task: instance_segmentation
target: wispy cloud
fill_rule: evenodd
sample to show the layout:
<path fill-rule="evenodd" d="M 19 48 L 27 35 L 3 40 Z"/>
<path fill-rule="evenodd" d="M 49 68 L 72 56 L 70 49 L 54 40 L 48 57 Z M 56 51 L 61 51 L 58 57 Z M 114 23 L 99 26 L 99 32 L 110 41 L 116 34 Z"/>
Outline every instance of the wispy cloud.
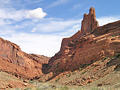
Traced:
<path fill-rule="evenodd" d="M 54 32 L 52 33 L 57 32 L 63 32 L 68 30 L 72 28 L 74 25 L 82 23 L 81 22 L 81 20 L 57 20 L 53 19 L 55 20 L 49 20 L 46 22 L 47 21 L 44 22 L 35 24 L 35 26 L 32 31 L 33 32 L 43 32 L 45 33 Z"/>
<path fill-rule="evenodd" d="M 3 28 L 1 26 L 0 31 L 0 36 L 17 44 L 22 48 L 22 50 L 28 53 L 34 53 L 48 56 L 52 56 L 59 51 L 62 39 L 63 38 L 70 36 L 77 32 L 79 29 L 80 31 L 80 20 L 70 20 L 54 19 L 44 19 L 42 22 L 42 19 L 39 23 L 39 20 L 37 21 L 26 22 L 20 25 L 14 25 L 14 26 L 7 24 L 4 25 Z M 38 31 L 34 32 L 35 33 L 31 33 L 24 31 L 20 32 L 19 30 L 16 30 L 22 27 L 25 31 L 27 26 L 27 28 L 33 25 L 34 28 L 38 27 L 37 28 Z M 41 28 L 37 26 L 41 25 L 39 24 L 43 24 L 41 26 L 42 26 Z M 44 34 L 40 33 L 42 32 L 46 32 Z M 51 34 L 47 33 L 49 32 L 53 32 Z M 45 23 L 49 23 L 49 25 L 47 24 Z M 56 32 L 59 31 L 61 32 Z M 24 36 L 24 40 L 23 38 Z M 49 44 L 49 48 L 48 46 Z M 32 31 L 32 28 L 31 29 Z M 47 31 L 44 31 L 45 30 Z"/>
<path fill-rule="evenodd" d="M 23 51 L 27 52 L 28 53 L 34 53 L 48 56 L 52 56 L 59 51 L 61 43 L 61 41 L 63 37 L 64 36 L 52 35 L 48 35 L 36 34 L 20 33 L 14 33 L 10 36 L 3 36 L 4 38 L 13 42 L 19 45 Z M 23 38 L 24 36 L 24 40 Z"/>
<path fill-rule="evenodd" d="M 3 33 L 0 32 L 0 35 L 2 35 L 2 37 L 15 43 L 19 45 L 23 51 L 27 52 L 28 53 L 33 53 L 43 55 L 49 56 L 50 57 L 54 55 L 60 50 L 61 44 L 62 39 L 70 36 L 77 32 L 79 29 L 80 31 L 80 25 L 78 24 L 71 26 L 71 29 L 63 31 L 63 32 L 55 34 L 49 34 L 33 33 L 28 33 L 22 32 L 22 33 L 10 30 L 10 31 L 8 30 L 7 32 L 7 30 Z M 24 36 L 24 40 L 23 38 Z"/>
<path fill-rule="evenodd" d="M 55 1 L 46 8 L 49 8 L 56 7 L 56 6 L 67 3 L 69 0 L 57 0 Z"/>
<path fill-rule="evenodd" d="M 73 5 L 72 9 L 77 9 L 82 7 L 84 5 L 80 4 L 76 4 L 74 5 Z"/>
<path fill-rule="evenodd" d="M 17 44 L 21 47 L 22 50 L 28 53 L 34 53 L 48 56 L 52 56 L 59 51 L 62 39 L 63 38 L 71 36 L 77 32 L 81 27 L 81 19 L 70 19 L 66 20 L 62 18 L 53 18 L 55 17 L 49 18 L 43 18 L 48 14 L 49 16 L 49 13 L 46 13 L 43 9 L 38 7 L 33 9 L 28 9 L 22 8 L 17 9 L 13 7 L 12 6 L 14 1 L 16 2 L 16 6 L 21 6 L 21 0 L 1 0 L 0 3 L 0 36 Z M 120 19 L 120 17 L 113 16 L 109 17 L 107 16 L 97 18 L 98 22 L 99 21 L 100 26 L 111 22 L 116 21 Z M 53 0 L 56 2 L 54 2 L 49 6 L 48 6 L 49 8 L 56 7 L 56 6 L 68 3 L 69 0 Z M 44 0 L 22 0 L 25 2 L 30 5 L 34 2 L 35 3 L 43 1 Z M 77 4 L 72 8 L 76 9 L 80 7 L 85 8 L 80 5 L 81 4 Z M 25 6 L 24 4 L 23 6 Z M 23 38 L 24 36 L 24 40 Z"/>
<path fill-rule="evenodd" d="M 76 33 L 80 28 L 81 19 L 79 20 L 65 20 L 61 19 L 47 18 L 49 19 L 44 19 L 40 21 L 39 20 L 27 21 L 17 27 L 16 25 L 14 26 L 12 26 L 8 24 L 6 24 L 3 26 L 4 28 L 0 27 L 0 36 L 4 37 L 4 38 L 13 42 L 17 44 L 21 47 L 23 51 L 30 53 L 35 53 L 48 56 L 52 56 L 59 51 L 62 39 L 63 38 L 68 37 Z M 109 17 L 105 16 L 107 17 L 101 17 L 96 19 L 99 21 L 100 25 L 103 25 L 111 22 L 116 21 L 120 19 L 119 17 Z M 27 33 L 26 31 L 20 32 L 18 33 L 17 29 L 22 27 L 22 28 L 26 30 L 26 28 L 30 27 L 30 26 L 34 26 L 32 27 L 35 28 L 37 27 L 37 31 L 36 31 L 33 33 Z M 42 32 L 46 32 L 44 34 L 40 33 Z M 47 33 L 49 32 L 53 32 L 51 34 Z M 31 27 L 30 31 L 33 29 Z M 2 26 L 4 24 L 0 25 Z M 41 27 L 38 26 L 41 25 Z M 23 38 L 24 36 L 24 40 Z M 49 48 L 48 46 L 49 44 Z M 45 30 L 47 31 L 44 31 Z M 59 31 L 61 32 L 58 32 Z"/>
<path fill-rule="evenodd" d="M 33 7 L 31 5 L 41 4 L 44 0 L 0 0 L 0 8 L 15 8 L 20 9 L 21 8 L 25 8 L 29 6 Z"/>
<path fill-rule="evenodd" d="M 35 53 L 48 56 L 52 56 L 59 51 L 62 39 L 63 38 L 68 37 L 74 34 L 79 30 L 80 30 L 80 24 L 81 20 L 70 20 L 54 19 L 46 19 L 45 21 L 45 19 L 41 22 L 37 22 L 40 20 L 31 22 L 25 22 L 24 24 L 20 25 L 20 27 L 26 28 L 24 27 L 29 27 L 28 25 L 33 25 L 31 24 L 35 23 L 34 28 L 38 26 L 44 22 L 44 26 L 43 24 L 42 29 L 46 28 L 48 26 L 49 28 L 44 32 L 54 32 L 50 34 L 45 33 L 45 34 L 38 33 L 34 33 L 20 32 L 18 34 L 18 30 L 17 32 L 16 27 L 11 27 L 8 25 L 3 26 L 8 28 L 3 29 L 5 28 L 0 28 L 0 35 L 6 39 L 11 41 L 19 45 L 22 49 L 24 51 L 28 53 Z M 98 19 L 98 20 L 100 24 L 101 25 L 112 22 L 120 19 L 117 17 L 101 17 L 99 18 Z M 57 32 L 58 28 L 62 29 L 61 30 L 61 32 Z M 38 31 L 39 30 L 42 28 L 38 27 Z M 64 23 L 62 24 L 60 26 L 60 23 Z M 69 27 L 70 28 L 65 28 L 65 27 Z M 49 26 L 48 24 L 47 22 L 49 22 Z M 26 26 L 25 23 L 27 24 Z M 52 24 L 55 23 L 57 24 Z M 18 26 L 17 28 L 19 28 Z M 4 29 L 4 33 L 3 31 Z M 55 35 L 54 33 L 55 31 Z M 24 36 L 24 40 L 23 38 Z"/>
<path fill-rule="evenodd" d="M 40 19 L 44 18 L 47 14 L 41 9 L 43 8 L 35 8 L 37 9 L 29 10 L 22 10 L 8 9 L 0 9 L 0 19 L 9 19 L 16 20 L 29 19 L 35 18 Z"/>
<path fill-rule="evenodd" d="M 100 26 L 107 24 L 111 22 L 116 22 L 114 21 L 120 20 L 120 16 L 105 16 L 97 18 L 98 21 Z"/>

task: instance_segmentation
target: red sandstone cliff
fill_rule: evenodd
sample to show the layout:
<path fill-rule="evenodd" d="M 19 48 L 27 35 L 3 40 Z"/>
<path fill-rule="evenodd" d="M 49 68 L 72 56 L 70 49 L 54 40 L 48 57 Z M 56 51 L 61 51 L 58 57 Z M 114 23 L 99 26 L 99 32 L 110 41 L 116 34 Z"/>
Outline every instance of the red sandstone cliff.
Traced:
<path fill-rule="evenodd" d="M 95 14 L 95 10 L 96 9 L 92 8 L 89 10 L 89 14 L 85 14 L 82 23 L 81 30 L 72 36 L 68 38 L 64 38 L 62 41 L 61 48 L 59 52 L 49 60 L 49 58 L 43 56 L 32 54 L 28 54 L 22 51 L 21 50 L 17 45 L 1 38 L 0 39 L 0 70 L 14 75 L 17 77 L 20 77 L 30 79 L 38 78 L 48 80 L 52 79 L 53 77 L 65 71 L 72 71 L 79 68 L 80 67 L 91 64 L 96 61 L 100 60 L 105 57 L 115 56 L 115 53 L 120 53 L 120 21 L 119 21 L 102 26 L 99 27 L 96 18 Z M 50 73 L 48 74 L 43 74 L 43 72 L 46 73 Z"/>
<path fill-rule="evenodd" d="M 35 55 L 32 54 L 32 55 L 26 53 L 22 51 L 21 51 L 20 47 L 15 44 L 10 42 L 10 41 L 5 40 L 1 38 L 0 39 L 0 70 L 6 72 L 10 73 L 18 77 L 21 77 L 30 79 L 40 76 L 42 73 L 42 64 L 47 63 L 49 58 L 41 56 L 42 57 Z"/>
<path fill-rule="evenodd" d="M 28 54 L 22 51 L 19 46 L 9 41 L 0 38 L 0 71 L 6 72 L 10 74 L 14 75 L 17 77 L 21 77 L 27 79 L 37 79 L 43 81 L 47 81 L 52 79 L 56 76 L 59 77 L 66 77 L 66 73 L 70 73 L 64 71 L 73 71 L 79 68 L 81 68 L 84 70 L 79 70 L 80 77 L 78 78 L 74 77 L 74 79 L 69 76 L 66 78 L 70 79 L 69 78 L 72 80 L 65 81 L 64 78 L 63 79 L 65 85 L 85 85 L 101 78 L 115 70 L 120 68 L 120 60 L 119 62 L 120 54 L 120 21 L 119 21 L 102 26 L 99 27 L 95 14 L 95 9 L 90 7 L 89 14 L 84 14 L 83 20 L 82 21 L 81 30 L 72 36 L 68 38 L 64 38 L 62 41 L 61 48 L 59 52 L 49 60 L 49 58 L 47 57 L 34 54 Z M 110 56 L 114 56 L 114 58 L 112 57 Z M 18 85 L 22 85 L 22 82 L 21 84 Z M 44 74 L 47 73 L 49 74 Z M 60 74 L 62 75 L 57 75 Z"/>
<path fill-rule="evenodd" d="M 64 38 L 62 41 L 61 48 L 59 52 L 54 56 L 51 58 L 49 62 L 47 67 L 46 72 L 52 72 L 56 75 L 62 72 L 67 71 L 71 71 L 77 69 L 82 66 L 86 64 L 90 64 L 106 56 L 112 56 L 116 53 L 120 52 L 120 40 L 119 36 L 120 30 L 120 21 L 119 21 L 105 25 L 100 27 L 98 26 L 98 22 L 96 21 L 95 10 L 94 8 L 90 8 L 88 16 L 86 13 L 84 16 L 82 23 L 81 31 L 78 31 L 76 34 L 69 38 Z M 116 38 L 111 36 L 115 35 L 116 37 Z"/>

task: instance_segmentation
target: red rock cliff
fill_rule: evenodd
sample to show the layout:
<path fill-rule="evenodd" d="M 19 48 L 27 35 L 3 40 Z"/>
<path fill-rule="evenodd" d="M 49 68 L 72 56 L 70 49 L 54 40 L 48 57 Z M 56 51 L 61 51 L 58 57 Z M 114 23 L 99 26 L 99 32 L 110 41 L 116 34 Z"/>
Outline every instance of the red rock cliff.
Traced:
<path fill-rule="evenodd" d="M 10 73 L 18 77 L 29 78 L 27 79 L 32 79 L 41 75 L 42 73 L 42 64 L 45 63 L 46 63 L 46 61 L 48 61 L 49 58 L 37 56 L 38 55 L 34 56 L 36 55 L 30 55 L 24 52 L 15 44 L 9 41 L 5 40 L 1 38 L 0 39 L 0 70 L 6 72 Z M 45 60 L 46 60 L 45 62 L 44 59 L 45 58 Z"/>
<path fill-rule="evenodd" d="M 96 19 L 95 12 L 95 8 L 91 7 L 89 11 L 89 14 L 84 14 L 84 16 L 82 22 L 81 30 L 79 31 L 71 37 L 69 38 L 64 38 L 62 41 L 61 48 L 59 52 L 53 57 L 51 59 L 49 63 L 51 63 L 56 59 L 61 57 L 62 56 L 68 55 L 66 54 L 68 53 L 70 48 L 69 45 L 74 43 L 73 42 L 73 41 L 77 41 L 82 37 L 87 34 L 91 33 L 92 32 L 99 26 L 97 20 Z"/>
<path fill-rule="evenodd" d="M 100 59 L 106 56 L 111 56 L 118 52 L 120 52 L 120 49 L 117 48 L 120 48 L 120 40 L 119 36 L 120 30 L 120 21 L 105 25 L 105 26 L 98 27 L 98 23 L 96 20 L 95 13 L 95 9 L 93 8 L 91 8 L 88 15 L 86 13 L 84 16 L 84 20 L 83 18 L 82 24 L 81 31 L 78 31 L 76 34 L 69 38 L 64 38 L 62 42 L 60 51 L 54 56 L 51 58 L 48 64 L 47 72 L 53 72 L 57 74 L 58 74 L 61 72 L 65 71 L 78 69 L 81 66 L 86 64 L 90 64 L 95 61 Z M 116 38 L 112 37 L 113 35 L 117 37 Z"/>

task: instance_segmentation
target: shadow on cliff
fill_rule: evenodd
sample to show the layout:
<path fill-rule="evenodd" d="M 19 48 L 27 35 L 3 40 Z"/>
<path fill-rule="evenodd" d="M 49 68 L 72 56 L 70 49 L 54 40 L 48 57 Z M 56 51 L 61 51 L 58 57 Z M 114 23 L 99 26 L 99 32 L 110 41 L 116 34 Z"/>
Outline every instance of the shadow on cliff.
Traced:
<path fill-rule="evenodd" d="M 50 67 L 49 64 L 43 64 L 42 66 L 42 70 L 43 74 L 48 75 L 46 74 L 50 74 L 51 71 L 53 73 L 54 74 L 45 81 L 50 81 L 51 80 L 60 74 L 66 72 L 74 72 L 76 70 L 80 70 L 81 68 L 81 70 L 94 63 L 95 62 L 97 61 L 92 61 L 91 63 L 87 64 L 83 64 L 76 68 L 74 68 L 71 70 L 72 69 L 67 70 L 63 69 L 65 70 L 61 69 L 57 69 L 59 70 L 50 71 Z"/>

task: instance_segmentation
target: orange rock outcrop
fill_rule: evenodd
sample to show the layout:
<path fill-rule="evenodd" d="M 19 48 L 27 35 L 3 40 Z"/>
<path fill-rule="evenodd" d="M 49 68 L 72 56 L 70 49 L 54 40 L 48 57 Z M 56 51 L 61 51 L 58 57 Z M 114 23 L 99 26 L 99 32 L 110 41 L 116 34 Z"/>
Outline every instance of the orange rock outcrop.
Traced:
<path fill-rule="evenodd" d="M 20 47 L 15 44 L 10 42 L 10 41 L 5 40 L 1 38 L 0 39 L 0 70 L 5 72 L 10 73 L 18 77 L 26 78 L 28 79 L 32 79 L 37 77 L 41 75 L 42 73 L 42 64 L 46 63 L 46 61 L 47 63 L 49 58 L 42 56 L 41 57 L 36 55 L 31 54 L 31 55 L 26 53 L 22 51 L 21 51 Z"/>
<path fill-rule="evenodd" d="M 81 30 L 76 33 L 76 34 L 69 38 L 64 38 L 62 41 L 61 48 L 59 52 L 54 56 L 50 59 L 46 69 L 45 70 L 47 73 L 52 72 L 56 75 L 62 72 L 67 71 L 71 71 L 77 69 L 82 66 L 87 65 L 85 64 L 90 64 L 98 60 L 99 60 L 104 57 L 109 56 L 113 56 L 115 53 L 120 52 L 120 32 L 120 21 L 119 21 L 102 26 L 99 27 L 98 24 L 97 20 L 96 22 L 95 10 L 94 8 L 90 8 L 89 15 L 85 14 L 83 19 L 82 24 Z M 116 37 L 113 37 L 114 36 Z"/>
<path fill-rule="evenodd" d="M 90 7 L 89 14 L 84 14 L 84 16 L 82 22 L 81 30 L 82 34 L 87 34 L 92 32 L 99 26 L 97 21 L 96 18 L 95 12 L 95 8 L 92 7 L 91 9 Z"/>
<path fill-rule="evenodd" d="M 1 71 L 9 73 L 15 75 L 16 77 L 20 77 L 30 79 L 38 79 L 38 77 L 40 81 L 41 77 L 43 80 L 49 80 L 53 78 L 57 75 L 65 71 L 72 71 L 81 67 L 83 67 L 86 65 L 92 64 L 94 62 L 98 60 L 102 60 L 102 58 L 107 57 L 114 56 L 115 53 L 120 53 L 120 21 L 119 21 L 102 26 L 99 26 L 95 15 L 95 9 L 90 7 L 89 14 L 84 14 L 84 17 L 82 21 L 81 30 L 72 36 L 68 38 L 64 38 L 62 41 L 61 47 L 59 52 L 57 53 L 49 60 L 49 58 L 43 56 L 32 54 L 28 54 L 24 52 L 15 44 L 1 38 L 0 39 L 0 69 Z"/>

